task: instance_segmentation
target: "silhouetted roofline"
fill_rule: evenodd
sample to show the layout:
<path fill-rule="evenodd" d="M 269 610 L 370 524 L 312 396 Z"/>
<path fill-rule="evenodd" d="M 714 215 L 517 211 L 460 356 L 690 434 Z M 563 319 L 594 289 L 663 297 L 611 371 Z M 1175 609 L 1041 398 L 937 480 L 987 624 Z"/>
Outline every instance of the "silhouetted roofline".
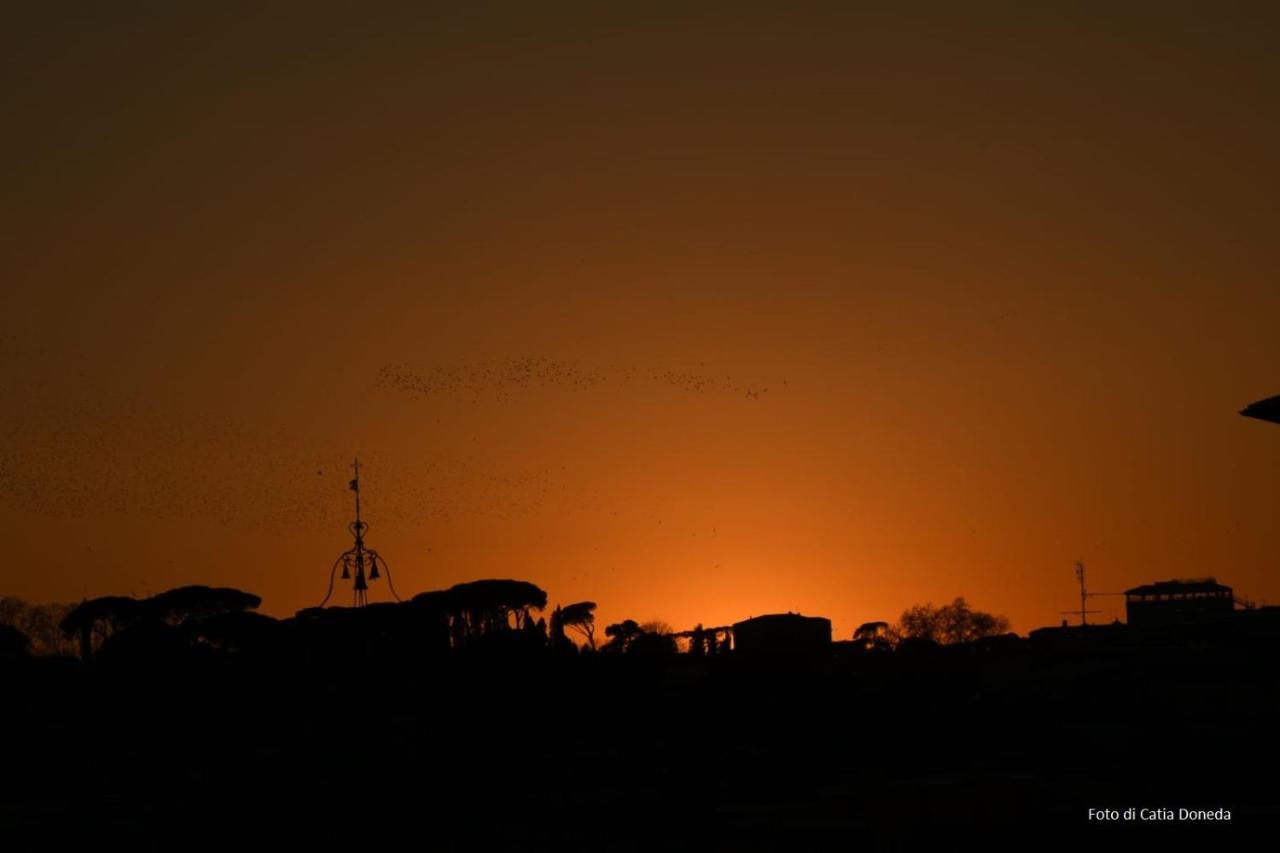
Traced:
<path fill-rule="evenodd" d="M 818 621 L 830 623 L 830 620 L 824 617 L 814 616 L 807 616 L 797 613 L 790 612 L 779 614 L 768 614 L 752 617 L 734 623 L 734 627 L 747 624 L 787 621 Z"/>
<path fill-rule="evenodd" d="M 1221 592 L 1232 593 L 1232 588 L 1219 583 L 1212 577 L 1207 578 L 1161 581 L 1136 587 L 1125 591 L 1125 595 L 1155 595 L 1182 594 L 1198 592 Z"/>

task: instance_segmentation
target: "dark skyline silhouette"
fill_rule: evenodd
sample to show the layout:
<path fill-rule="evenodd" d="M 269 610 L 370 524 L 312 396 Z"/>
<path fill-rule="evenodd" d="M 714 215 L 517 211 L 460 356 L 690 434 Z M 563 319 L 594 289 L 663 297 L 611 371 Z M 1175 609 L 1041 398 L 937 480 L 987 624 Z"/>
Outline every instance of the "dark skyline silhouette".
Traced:
<path fill-rule="evenodd" d="M 82 656 L 33 656 L 22 632 L 0 623 L 0 673 L 8 692 L 1 706 L 8 770 L 0 784 L 0 838 L 21 850 L 56 831 L 63 843 L 113 843 L 146 850 L 179 837 L 192 849 L 219 849 L 249 835 L 284 833 L 296 844 L 353 843 L 368 849 L 399 849 L 407 831 L 432 850 L 562 849 L 567 845 L 603 850 L 810 849 L 853 834 L 872 846 L 915 845 L 936 834 L 979 831 L 991 842 L 1052 830 L 1059 838 L 1111 843 L 1175 826 L 1229 843 L 1273 828 L 1280 815 L 1275 777 L 1257 770 L 1274 762 L 1280 608 L 1187 610 L 1206 583 L 1131 590 L 1167 604 L 1168 620 L 1144 616 L 1140 623 L 1045 628 L 1020 638 L 963 603 L 909 609 L 895 625 L 863 624 L 853 640 L 831 637 L 829 620 L 795 614 L 763 615 L 726 626 L 678 632 L 629 620 L 605 627 L 603 644 L 569 642 L 565 628 L 591 624 L 594 601 L 554 607 L 550 594 L 528 581 L 489 579 L 359 607 L 308 608 L 283 621 L 254 613 L 262 599 L 240 590 L 188 586 L 141 599 L 115 597 L 86 601 L 67 612 L 58 628 Z M 356 794 L 383 807 L 379 819 L 353 819 L 362 809 L 317 814 L 316 803 L 355 781 Z M 1087 811 L 1138 806 L 1175 818 L 1102 822 Z"/>

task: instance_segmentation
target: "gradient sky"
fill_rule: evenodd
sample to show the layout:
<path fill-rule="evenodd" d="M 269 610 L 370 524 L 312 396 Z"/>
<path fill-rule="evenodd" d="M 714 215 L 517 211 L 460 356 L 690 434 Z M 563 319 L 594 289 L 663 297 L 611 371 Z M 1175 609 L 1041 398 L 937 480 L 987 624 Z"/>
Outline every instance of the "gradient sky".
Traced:
<path fill-rule="evenodd" d="M 1099 592 L 1171 577 L 1214 575 L 1250 599 L 1279 603 L 1280 428 L 1235 415 L 1249 401 L 1280 392 L 1278 16 L 1273 3 L 835 3 L 341 4 L 6 3 L 0 30 L 4 116 L 0 315 L 0 593 L 44 601 L 154 591 L 197 581 L 257 591 L 273 616 L 317 603 L 347 537 L 349 459 L 362 456 L 370 541 L 389 561 L 402 596 L 484 576 L 532 579 L 556 601 L 597 600 L 600 622 L 657 619 L 682 629 L 786 610 L 830 616 L 841 638 L 860 623 L 959 595 L 1026 630 L 1057 622 L 1076 600 L 1072 563 L 1083 558 Z M 1122 612 L 1121 598 L 1096 598 L 1105 620 Z"/>

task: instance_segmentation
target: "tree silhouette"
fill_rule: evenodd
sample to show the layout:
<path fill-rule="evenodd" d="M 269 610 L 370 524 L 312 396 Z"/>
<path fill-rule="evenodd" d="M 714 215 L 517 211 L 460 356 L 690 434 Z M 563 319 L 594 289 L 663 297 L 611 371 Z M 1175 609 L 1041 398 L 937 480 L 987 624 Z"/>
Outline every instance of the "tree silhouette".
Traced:
<path fill-rule="evenodd" d="M 14 627 L 30 639 L 30 653 L 34 656 L 74 656 L 78 650 L 74 638 L 69 638 L 61 632 L 60 624 L 75 605 L 56 603 L 33 604 L 17 597 L 0 597 L 0 623 Z"/>
<path fill-rule="evenodd" d="M 162 626 L 181 629 L 188 642 L 197 641 L 199 632 L 197 626 L 208 620 L 232 614 L 242 614 L 255 609 L 262 603 L 259 596 L 231 588 L 194 585 L 172 589 L 142 600 L 119 596 L 109 596 L 86 600 L 69 611 L 59 625 L 64 636 L 78 639 L 81 659 L 88 660 L 99 647 L 118 634 L 145 626 Z M 151 630 L 137 632 L 126 646 L 131 648 L 163 636 L 162 642 L 172 644 L 175 639 L 167 633 Z"/>
<path fill-rule="evenodd" d="M 996 636 L 1009 632 L 1009 622 L 1005 617 L 974 610 L 963 597 L 958 597 L 949 604 L 935 607 L 932 603 L 911 607 L 902 614 L 895 630 L 899 637 L 930 641 L 942 644 L 969 642 L 986 637 Z"/>
<path fill-rule="evenodd" d="M 63 618 L 60 627 L 66 637 L 79 639 L 81 659 L 87 661 L 92 657 L 94 650 L 115 633 L 124 630 L 139 619 L 143 609 L 140 602 L 128 596 L 106 596 L 87 600 L 76 606 Z"/>
<path fill-rule="evenodd" d="M 594 638 L 594 611 L 597 605 L 591 601 L 583 601 L 557 608 L 555 615 L 558 619 L 561 626 L 573 629 L 579 633 L 585 638 L 587 645 L 593 652 L 597 649 Z"/>
<path fill-rule="evenodd" d="M 853 635 L 853 641 L 856 646 L 864 651 L 887 651 L 893 648 L 895 641 L 894 632 L 886 622 L 880 621 L 862 623 L 855 631 Z"/>
<path fill-rule="evenodd" d="M 193 639 L 216 649 L 235 652 L 249 650 L 266 646 L 275 636 L 280 624 L 274 618 L 248 610 L 232 610 L 206 617 L 191 627 Z"/>
<path fill-rule="evenodd" d="M 530 610 L 543 610 L 547 603 L 547 593 L 534 584 L 524 581 L 505 579 L 486 579 L 454 585 L 447 591 L 442 601 L 449 614 L 454 642 L 458 644 L 501 631 L 523 628 L 530 617 Z M 417 595 L 414 600 L 421 603 L 428 603 L 431 599 Z"/>
<path fill-rule="evenodd" d="M 409 609 L 416 611 L 418 623 L 431 638 L 427 642 L 433 645 L 441 639 L 445 647 L 459 644 L 463 639 L 460 623 L 456 626 L 453 611 L 453 596 L 449 590 L 434 590 L 415 595 L 408 604 Z"/>
<path fill-rule="evenodd" d="M 579 648 L 566 636 L 566 625 L 564 621 L 562 609 L 558 605 L 550 615 L 548 626 L 550 647 L 559 652 L 577 652 Z"/>
<path fill-rule="evenodd" d="M 531 617 L 525 620 L 522 631 L 527 645 L 531 647 L 540 648 L 547 646 L 548 634 L 547 622 L 544 618 L 540 618 L 535 622 Z"/>
<path fill-rule="evenodd" d="M 221 614 L 254 610 L 261 604 L 261 597 L 233 588 L 192 585 L 177 588 L 160 593 L 144 601 L 147 616 L 158 619 L 170 625 L 184 625 L 197 623 L 205 619 Z"/>
<path fill-rule="evenodd" d="M 677 654 L 678 646 L 675 638 L 669 633 L 643 631 L 632 639 L 627 648 L 627 653 L 632 655 L 653 656 L 664 656 Z"/>
<path fill-rule="evenodd" d="M 669 627 L 664 623 L 655 621 L 641 625 L 629 619 L 619 623 L 610 624 L 606 627 L 605 633 L 609 640 L 601 650 L 605 652 L 651 655 L 675 654 L 679 649 Z"/>
<path fill-rule="evenodd" d="M 625 653 L 630 643 L 637 637 L 644 633 L 638 623 L 629 619 L 622 622 L 608 625 L 605 629 L 605 635 L 609 638 L 601 651 Z"/>

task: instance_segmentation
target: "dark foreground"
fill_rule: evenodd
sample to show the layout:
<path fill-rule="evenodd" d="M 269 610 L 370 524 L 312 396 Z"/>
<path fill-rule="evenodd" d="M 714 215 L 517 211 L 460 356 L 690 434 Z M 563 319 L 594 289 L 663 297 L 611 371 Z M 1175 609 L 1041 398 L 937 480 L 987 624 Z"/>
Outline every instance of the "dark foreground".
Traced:
<path fill-rule="evenodd" d="M 1274 649 L 1236 644 L 1038 644 L 1024 641 L 858 655 L 834 647 L 830 654 L 779 658 L 461 653 L 347 658 L 301 664 L 271 657 L 197 656 L 178 662 L 106 666 L 64 661 L 18 661 L 4 666 L 0 716 L 5 732 L 0 798 L 0 847 L 7 849 L 237 849 L 259 838 L 297 847 L 353 844 L 356 850 L 706 850 L 907 849 L 926 836 L 970 834 L 1021 840 L 1032 850 L 1082 836 L 1099 844 L 1138 835 L 1154 841 L 1199 833 L 1231 850 L 1251 835 L 1280 827 L 1277 720 L 1280 699 Z M 1230 823 L 1168 821 L 1090 822 L 1088 808 L 1229 809 Z"/>

